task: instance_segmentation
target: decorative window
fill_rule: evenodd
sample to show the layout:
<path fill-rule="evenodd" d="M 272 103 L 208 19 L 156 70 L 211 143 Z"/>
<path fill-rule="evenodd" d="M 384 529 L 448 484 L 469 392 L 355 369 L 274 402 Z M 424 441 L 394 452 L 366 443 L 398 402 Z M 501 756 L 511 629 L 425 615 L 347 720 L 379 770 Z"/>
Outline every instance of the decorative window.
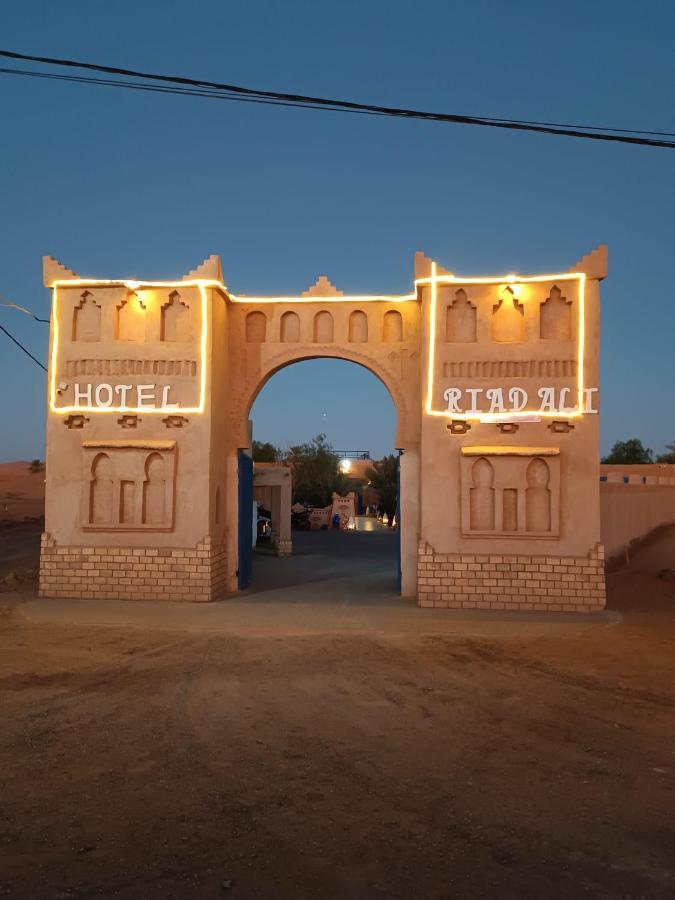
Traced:
<path fill-rule="evenodd" d="M 176 441 L 128 440 L 92 441 L 83 443 L 84 493 L 82 500 L 82 530 L 121 531 L 169 530 L 173 529 L 175 481 Z"/>
<path fill-rule="evenodd" d="M 560 453 L 559 448 L 545 447 L 469 447 L 461 448 L 461 504 L 462 534 L 467 537 L 554 538 L 559 535 Z"/>

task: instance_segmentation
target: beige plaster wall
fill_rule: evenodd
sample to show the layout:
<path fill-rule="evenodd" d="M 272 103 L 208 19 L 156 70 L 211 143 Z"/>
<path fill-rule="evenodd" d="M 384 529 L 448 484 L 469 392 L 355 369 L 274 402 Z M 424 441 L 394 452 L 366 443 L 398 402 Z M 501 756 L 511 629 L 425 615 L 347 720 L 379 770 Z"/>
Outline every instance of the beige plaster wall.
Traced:
<path fill-rule="evenodd" d="M 600 484 L 601 533 L 608 560 L 621 555 L 633 542 L 641 539 L 660 526 L 675 523 L 675 484 L 663 484 L 613 483 L 609 482 Z"/>

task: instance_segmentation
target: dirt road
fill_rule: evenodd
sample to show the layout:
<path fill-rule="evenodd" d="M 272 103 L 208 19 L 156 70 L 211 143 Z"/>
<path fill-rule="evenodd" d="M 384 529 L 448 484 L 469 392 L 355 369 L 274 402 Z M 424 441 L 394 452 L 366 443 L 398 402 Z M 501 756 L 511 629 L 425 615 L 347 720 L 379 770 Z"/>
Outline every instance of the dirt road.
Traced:
<path fill-rule="evenodd" d="M 612 590 L 622 605 L 624 622 L 529 638 L 387 633 L 251 636 L 32 624 L 22 617 L 20 597 L 3 593 L 6 614 L 0 618 L 0 894 L 15 898 L 159 897 L 164 898 L 470 898 L 671 897 L 675 895 L 675 584 L 666 576 L 633 570 L 628 577 L 643 579 L 630 607 L 620 574 L 612 576 Z"/>

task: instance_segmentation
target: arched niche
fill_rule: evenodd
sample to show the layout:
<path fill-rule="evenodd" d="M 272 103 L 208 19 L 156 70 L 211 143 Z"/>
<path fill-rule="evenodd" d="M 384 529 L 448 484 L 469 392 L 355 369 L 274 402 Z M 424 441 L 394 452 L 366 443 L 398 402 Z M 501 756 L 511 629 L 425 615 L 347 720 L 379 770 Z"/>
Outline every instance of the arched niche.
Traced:
<path fill-rule="evenodd" d="M 99 453 L 94 457 L 91 467 L 89 506 L 89 523 L 95 525 L 110 524 L 113 520 L 113 487 L 112 466 L 110 458 L 107 453 Z"/>
<path fill-rule="evenodd" d="M 142 300 L 134 291 L 116 308 L 117 320 L 116 335 L 118 340 L 144 342 L 146 337 L 146 307 Z"/>
<path fill-rule="evenodd" d="M 333 317 L 331 313 L 327 311 L 320 311 L 315 314 L 313 325 L 313 341 L 316 343 L 332 343 L 334 339 L 334 326 Z"/>
<path fill-rule="evenodd" d="M 168 302 L 161 308 L 161 340 L 169 342 L 186 342 L 192 340 L 192 332 L 191 311 L 189 305 L 182 300 L 178 291 L 174 291 L 169 294 Z"/>
<path fill-rule="evenodd" d="M 96 301 L 92 293 L 88 291 L 84 291 L 81 296 L 80 301 L 74 309 L 73 318 L 72 337 L 73 341 L 93 342 L 101 340 L 101 307 Z"/>
<path fill-rule="evenodd" d="M 549 488 L 550 476 L 549 468 L 545 460 L 541 458 L 534 458 L 528 465 L 526 472 L 526 531 L 544 533 L 551 531 L 551 493 Z"/>
<path fill-rule="evenodd" d="M 396 310 L 390 310 L 385 313 L 383 320 L 383 341 L 389 343 L 401 342 L 403 339 L 403 320 L 400 312 Z"/>
<path fill-rule="evenodd" d="M 557 285 L 553 285 L 548 298 L 540 306 L 540 338 L 546 340 L 570 340 L 572 336 L 571 302 L 568 302 Z"/>
<path fill-rule="evenodd" d="M 506 288 L 502 293 L 497 303 L 493 306 L 492 325 L 492 340 L 496 342 L 519 342 L 524 340 L 525 331 L 524 318 L 524 307 L 518 301 L 511 288 Z"/>
<path fill-rule="evenodd" d="M 293 343 L 300 341 L 300 319 L 297 313 L 291 311 L 287 311 L 281 316 L 280 335 L 281 342 Z"/>
<path fill-rule="evenodd" d="M 349 319 L 348 339 L 350 342 L 361 343 L 368 341 L 368 319 L 365 313 L 359 309 L 351 313 Z"/>
<path fill-rule="evenodd" d="M 153 524 L 160 525 L 166 522 L 166 469 L 163 457 L 158 453 L 150 453 L 147 458 L 145 464 L 145 477 L 143 489 L 143 508 L 142 516 L 143 524 Z"/>
<path fill-rule="evenodd" d="M 473 485 L 470 489 L 470 529 L 477 531 L 491 531 L 495 529 L 495 505 L 494 472 L 492 464 L 484 456 L 474 461 L 471 472 Z"/>
<path fill-rule="evenodd" d="M 245 324 L 246 341 L 249 343 L 262 343 L 266 341 L 267 321 L 266 315 L 261 311 L 252 311 L 247 314 Z"/>
<path fill-rule="evenodd" d="M 477 338 L 477 318 L 476 307 L 469 301 L 466 291 L 461 288 L 456 291 L 454 301 L 446 308 L 446 331 L 445 338 L 446 342 L 475 342 Z"/>

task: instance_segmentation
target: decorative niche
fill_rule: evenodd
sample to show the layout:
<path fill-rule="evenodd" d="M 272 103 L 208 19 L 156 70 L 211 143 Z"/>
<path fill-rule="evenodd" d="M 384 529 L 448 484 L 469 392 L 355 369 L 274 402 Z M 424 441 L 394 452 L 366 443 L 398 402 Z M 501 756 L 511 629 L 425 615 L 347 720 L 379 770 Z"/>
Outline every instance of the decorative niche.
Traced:
<path fill-rule="evenodd" d="M 445 338 L 446 342 L 475 342 L 477 338 L 477 314 L 476 307 L 469 301 L 466 291 L 460 288 L 455 294 L 454 300 L 446 307 L 446 327 Z"/>
<path fill-rule="evenodd" d="M 572 321 L 571 317 L 572 303 L 563 297 L 560 289 L 555 284 L 551 289 L 549 296 L 540 306 L 540 338 L 548 340 L 570 340 L 572 336 Z"/>
<path fill-rule="evenodd" d="M 95 299 L 93 294 L 85 290 L 81 295 L 79 303 L 74 307 L 72 327 L 72 341 L 92 342 L 101 340 L 101 306 Z"/>
<path fill-rule="evenodd" d="M 390 310 L 384 313 L 383 322 L 383 342 L 392 343 L 398 343 L 403 341 L 403 322 L 401 314 L 398 310 Z"/>
<path fill-rule="evenodd" d="M 497 303 L 493 306 L 492 323 L 492 340 L 496 342 L 520 342 L 524 340 L 525 333 L 524 312 L 524 306 L 519 303 L 511 288 L 507 287 L 502 292 Z"/>
<path fill-rule="evenodd" d="M 172 440 L 91 440 L 82 444 L 83 492 L 81 507 L 82 529 L 88 531 L 171 531 L 174 524 L 175 479 L 176 467 L 176 442 Z"/>
<path fill-rule="evenodd" d="M 178 291 L 172 291 L 169 295 L 168 302 L 161 307 L 161 340 L 167 342 L 187 342 L 191 340 L 193 335 L 191 312 L 190 306 L 182 299 Z"/>
<path fill-rule="evenodd" d="M 146 338 L 146 305 L 136 292 L 131 292 L 116 309 L 117 316 L 116 327 L 116 338 L 121 341 L 145 342 Z"/>
<path fill-rule="evenodd" d="M 559 536 L 560 508 L 560 452 L 558 448 L 546 447 L 469 447 L 461 448 L 461 516 L 462 534 L 466 537 L 490 537 L 535 539 L 542 538 L 555 538 Z"/>
<path fill-rule="evenodd" d="M 368 342 L 368 322 L 367 315 L 362 310 L 356 310 L 351 313 L 349 317 L 348 330 L 348 338 L 349 342 Z"/>
<path fill-rule="evenodd" d="M 254 311 L 247 314 L 245 322 L 245 334 L 247 343 L 262 343 L 266 341 L 267 322 L 267 318 L 263 312 L 259 311 Z"/>

